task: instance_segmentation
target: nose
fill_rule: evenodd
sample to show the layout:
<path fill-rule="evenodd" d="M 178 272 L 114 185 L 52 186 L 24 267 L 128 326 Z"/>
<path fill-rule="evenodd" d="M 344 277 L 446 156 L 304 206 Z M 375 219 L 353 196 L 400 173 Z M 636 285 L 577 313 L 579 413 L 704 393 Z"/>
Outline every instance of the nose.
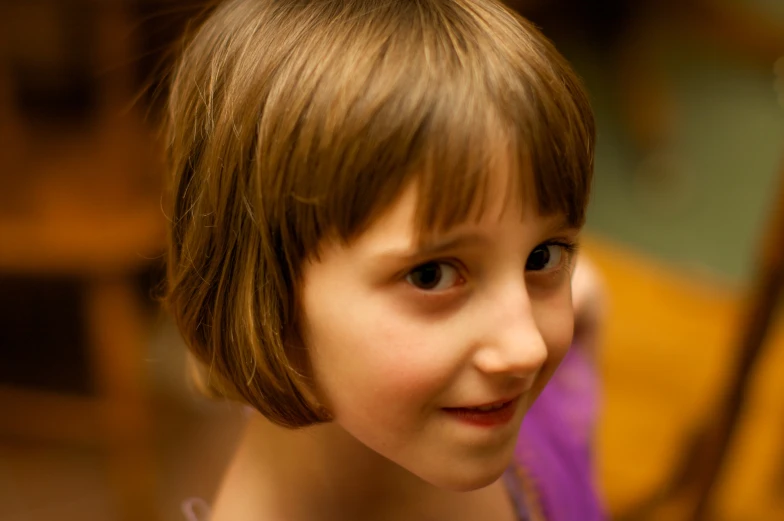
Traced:
<path fill-rule="evenodd" d="M 535 376 L 544 364 L 548 356 L 547 345 L 535 319 L 532 303 L 523 285 L 506 286 L 500 298 L 490 299 L 486 304 L 487 325 L 479 346 L 474 355 L 474 364 L 482 372 L 488 374 L 527 378 Z"/>

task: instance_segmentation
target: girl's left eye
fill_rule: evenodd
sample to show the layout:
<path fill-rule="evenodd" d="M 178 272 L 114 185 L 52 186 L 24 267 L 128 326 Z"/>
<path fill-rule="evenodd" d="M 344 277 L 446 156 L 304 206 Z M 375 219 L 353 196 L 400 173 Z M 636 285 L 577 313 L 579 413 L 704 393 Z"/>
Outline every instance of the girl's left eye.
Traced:
<path fill-rule="evenodd" d="M 426 291 L 443 291 L 449 289 L 459 283 L 460 277 L 457 269 L 453 266 L 447 263 L 441 262 L 429 262 L 418 266 L 410 271 L 406 277 L 406 281 L 417 288 Z"/>
<path fill-rule="evenodd" d="M 561 264 L 564 251 L 568 248 L 564 245 L 560 244 L 548 243 L 550 244 L 542 244 L 538 246 L 530 253 L 526 262 L 526 270 L 531 271 L 543 271 L 557 268 Z"/>

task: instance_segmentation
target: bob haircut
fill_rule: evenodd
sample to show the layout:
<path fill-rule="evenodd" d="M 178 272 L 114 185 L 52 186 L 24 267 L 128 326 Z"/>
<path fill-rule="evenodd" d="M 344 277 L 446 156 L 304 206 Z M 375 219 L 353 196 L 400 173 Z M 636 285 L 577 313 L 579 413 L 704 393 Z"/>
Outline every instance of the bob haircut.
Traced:
<path fill-rule="evenodd" d="M 319 245 L 328 238 L 349 244 L 414 183 L 418 191 L 417 219 L 421 234 L 446 230 L 480 213 L 489 172 L 502 161 L 511 164 L 508 195 L 513 202 L 534 201 L 540 214 L 563 214 L 573 227 L 583 225 L 592 174 L 595 134 L 593 114 L 581 82 L 551 44 L 529 23 L 495 0 L 226 0 L 210 14 L 185 45 L 172 74 L 167 112 L 171 205 L 166 304 L 173 315 L 209 392 L 247 403 L 278 424 L 293 428 L 330 420 L 329 412 L 315 400 L 305 347 L 298 338 L 298 286 L 304 261 L 318 257 Z"/>

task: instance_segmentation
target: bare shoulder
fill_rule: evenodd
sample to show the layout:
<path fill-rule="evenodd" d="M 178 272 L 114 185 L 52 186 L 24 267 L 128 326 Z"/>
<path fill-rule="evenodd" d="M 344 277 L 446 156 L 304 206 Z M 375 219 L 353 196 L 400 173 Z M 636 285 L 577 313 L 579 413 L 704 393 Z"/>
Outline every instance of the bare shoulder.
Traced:
<path fill-rule="evenodd" d="M 601 275 L 597 268 L 585 254 L 581 254 L 578 258 L 572 277 L 572 295 L 575 319 L 574 348 L 588 352 L 592 357 L 596 357 L 602 328 L 607 310 L 607 297 L 605 285 Z"/>

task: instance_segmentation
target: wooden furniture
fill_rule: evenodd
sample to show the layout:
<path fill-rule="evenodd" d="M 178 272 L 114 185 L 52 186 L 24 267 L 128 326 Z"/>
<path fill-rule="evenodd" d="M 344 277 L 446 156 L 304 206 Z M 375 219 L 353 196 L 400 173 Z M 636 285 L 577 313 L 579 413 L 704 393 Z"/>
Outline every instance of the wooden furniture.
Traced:
<path fill-rule="evenodd" d="M 739 332 L 733 372 L 717 402 L 718 406 L 707 422 L 698 430 L 684 447 L 682 463 L 668 483 L 633 510 L 624 514 L 620 520 L 639 521 L 669 519 L 676 521 L 703 521 L 711 519 L 715 488 L 722 477 L 723 467 L 735 433 L 738 429 L 745 400 L 752 383 L 757 362 L 761 359 L 766 347 L 766 338 L 784 294 L 784 161 L 782 161 L 777 194 L 772 201 L 772 211 L 763 240 L 755 275 L 747 297 L 743 325 Z"/>
<path fill-rule="evenodd" d="M 0 216 L 0 243 L 5 245 L 0 251 L 0 272 L 7 274 L 74 277 L 81 280 L 84 288 L 84 312 L 90 348 L 91 372 L 94 376 L 97 395 L 89 399 L 15 388 L 0 388 L 0 434 L 40 440 L 103 444 L 107 450 L 110 475 L 119 499 L 119 508 L 129 520 L 154 519 L 154 459 L 152 454 L 149 403 L 144 381 L 143 362 L 147 327 L 139 291 L 134 276 L 144 265 L 160 255 L 163 237 L 158 205 L 140 202 L 118 211 L 86 209 L 79 213 L 53 211 L 18 219 Z"/>
<path fill-rule="evenodd" d="M 141 270 L 160 259 L 165 239 L 159 189 L 160 163 L 148 129 L 127 102 L 133 97 L 127 58 L 131 55 L 129 22 L 119 2 L 83 2 L 76 7 L 89 10 L 94 23 L 85 28 L 93 39 L 96 91 L 94 115 L 79 124 L 32 121 L 20 112 L 15 96 L 18 85 L 6 59 L 0 63 L 0 187 L 0 271 L 4 276 L 65 277 L 81 281 L 91 370 L 97 391 L 93 397 L 79 397 L 16 387 L 0 387 L 0 436 L 61 442 L 98 444 L 105 449 L 116 508 L 125 521 L 156 520 L 154 456 L 152 450 L 150 410 L 143 368 L 147 328 L 142 299 L 135 278 Z M 43 30 L 36 24 L 47 17 L 46 8 L 62 9 L 63 3 L 40 2 L 0 6 L 3 33 L 24 36 L 25 31 Z M 23 43 L 5 41 L 9 46 L 1 49 L 8 59 Z"/>

